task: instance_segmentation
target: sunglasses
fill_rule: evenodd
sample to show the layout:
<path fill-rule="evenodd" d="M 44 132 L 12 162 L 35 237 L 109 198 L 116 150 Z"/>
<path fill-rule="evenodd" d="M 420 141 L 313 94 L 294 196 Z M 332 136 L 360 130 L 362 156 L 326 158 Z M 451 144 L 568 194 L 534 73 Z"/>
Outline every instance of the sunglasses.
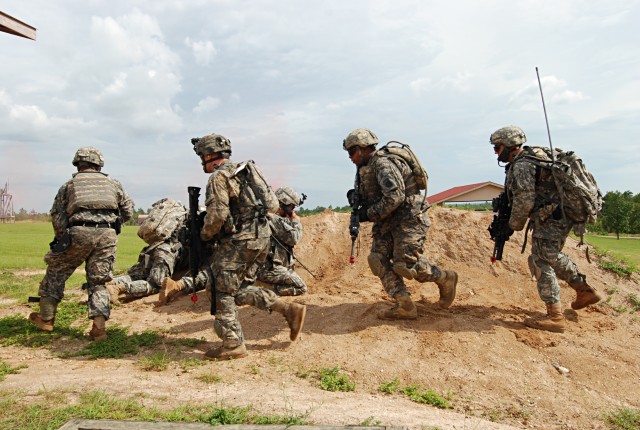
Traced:
<path fill-rule="evenodd" d="M 355 147 L 351 147 L 353 148 L 348 149 L 348 151 L 347 151 L 350 157 L 352 157 L 355 153 L 358 148 L 357 146 Z"/>
<path fill-rule="evenodd" d="M 502 146 L 501 144 L 497 144 L 493 146 L 494 148 L 494 150 L 496 153 L 499 152 L 499 151 Z"/>

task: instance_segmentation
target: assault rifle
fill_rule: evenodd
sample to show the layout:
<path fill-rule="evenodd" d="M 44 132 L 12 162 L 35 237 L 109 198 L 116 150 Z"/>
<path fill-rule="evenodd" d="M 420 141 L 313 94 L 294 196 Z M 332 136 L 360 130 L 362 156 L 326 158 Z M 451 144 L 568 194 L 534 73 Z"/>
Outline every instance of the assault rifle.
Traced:
<path fill-rule="evenodd" d="M 347 197 L 349 204 L 352 209 L 350 217 L 349 231 L 351 238 L 352 243 L 351 246 L 351 253 L 349 259 L 349 264 L 355 264 L 356 259 L 355 252 L 355 244 L 359 234 L 360 221 L 359 217 L 358 212 L 361 208 L 358 195 L 355 189 L 352 189 L 347 192 Z"/>
<path fill-rule="evenodd" d="M 511 208 L 509 204 L 507 196 L 505 192 L 501 192 L 497 197 L 492 199 L 492 209 L 496 214 L 493 218 L 492 222 L 488 229 L 491 239 L 495 242 L 494 247 L 493 254 L 490 261 L 493 263 L 498 260 L 502 260 L 503 249 L 506 242 L 514 232 L 509 226 L 508 224 L 511 213 Z"/>
<path fill-rule="evenodd" d="M 189 269 L 195 285 L 196 278 L 201 266 L 208 263 L 204 249 L 205 244 L 202 243 L 200 233 L 204 221 L 198 213 L 199 205 L 200 187 L 188 187 L 189 201 L 189 219 L 187 231 L 187 240 L 189 248 Z M 215 281 L 210 272 L 211 288 L 211 315 L 216 315 L 216 296 Z M 195 303 L 198 299 L 195 290 L 191 299 Z"/>

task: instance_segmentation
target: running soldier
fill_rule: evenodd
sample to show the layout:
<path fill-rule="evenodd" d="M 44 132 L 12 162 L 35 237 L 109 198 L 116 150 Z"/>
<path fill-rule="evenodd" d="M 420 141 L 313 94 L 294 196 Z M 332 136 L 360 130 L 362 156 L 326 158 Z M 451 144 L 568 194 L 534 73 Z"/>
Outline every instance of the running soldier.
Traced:
<path fill-rule="evenodd" d="M 204 172 L 210 174 L 206 189 L 206 213 L 201 233 L 202 241 L 218 241 L 213 255 L 209 260 L 213 278 L 210 283 L 216 310 L 214 324 L 215 332 L 222 341 L 222 345 L 205 353 L 205 359 L 220 360 L 245 357 L 247 353 L 243 331 L 238 318 L 238 306 L 251 305 L 267 311 L 276 311 L 284 316 L 290 328 L 290 340 L 295 342 L 303 326 L 307 307 L 296 303 L 288 303 L 269 290 L 253 286 L 258 268 L 264 261 L 268 253 L 270 238 L 270 231 L 267 219 L 267 213 L 276 211 L 278 207 L 277 199 L 253 162 L 235 163 L 229 159 L 232 153 L 230 141 L 221 135 L 211 134 L 200 138 L 192 139 L 194 150 L 201 160 Z"/>
<path fill-rule="evenodd" d="M 586 282 L 586 276 L 578 271 L 576 264 L 565 254 L 561 252 L 574 223 L 568 218 L 562 216 L 561 201 L 559 192 L 551 172 L 536 165 L 535 158 L 550 160 L 545 148 L 522 146 L 527 141 L 523 130 L 515 126 L 506 126 L 495 131 L 490 137 L 490 141 L 499 162 L 508 163 L 506 167 L 505 192 L 511 207 L 509 226 L 514 231 L 521 231 L 531 219 L 532 231 L 532 249 L 528 261 L 531 272 L 536 277 L 539 296 L 546 306 L 546 317 L 542 319 L 528 318 L 523 322 L 529 327 L 554 332 L 565 332 L 565 320 L 560 299 L 560 290 L 557 277 L 565 281 L 577 292 L 576 300 L 570 304 L 573 309 L 578 310 L 600 301 L 602 297 L 595 289 Z"/>
<path fill-rule="evenodd" d="M 271 238 L 269 255 L 258 273 L 258 280 L 271 285 L 275 293 L 280 296 L 295 296 L 307 293 L 307 287 L 304 281 L 295 271 L 294 247 L 302 239 L 302 224 L 299 217 L 295 211 L 295 207 L 301 204 L 301 197 L 290 187 L 282 187 L 275 191 L 280 205 L 276 214 L 269 214 L 269 224 L 271 228 Z"/>
<path fill-rule="evenodd" d="M 376 149 L 379 139 L 370 129 L 358 128 L 347 135 L 343 142 L 343 147 L 348 153 L 350 159 L 357 167 L 355 187 L 350 193 L 350 200 L 359 201 L 358 217 L 360 222 L 373 222 L 372 234 L 373 238 L 371 250 L 368 260 L 372 273 L 380 278 L 386 292 L 396 302 L 394 306 L 378 315 L 381 320 L 417 319 L 417 309 L 402 278 L 414 279 L 420 282 L 435 282 L 439 289 L 439 307 L 448 308 L 455 299 L 458 276 L 455 271 L 445 270 L 431 264 L 423 252 L 430 221 L 425 214 L 428 206 L 421 193 L 412 169 L 404 158 Z"/>
<path fill-rule="evenodd" d="M 40 302 L 40 312 L 29 314 L 29 320 L 40 329 L 46 331 L 53 331 L 57 307 L 64 295 L 65 282 L 81 264 L 85 262 L 88 296 L 88 316 L 93 322 L 89 335 L 96 341 L 107 337 L 105 323 L 110 317 L 109 295 L 104 284 L 111 279 L 116 256 L 117 238 L 122 223 L 130 219 L 133 213 L 133 203 L 118 181 L 101 172 L 104 162 L 104 157 L 98 149 L 91 147 L 84 147 L 77 150 L 72 163 L 79 171 L 59 189 L 50 212 L 55 235 L 55 239 L 44 259 L 47 266 L 46 273 L 40 284 L 39 290 Z"/>

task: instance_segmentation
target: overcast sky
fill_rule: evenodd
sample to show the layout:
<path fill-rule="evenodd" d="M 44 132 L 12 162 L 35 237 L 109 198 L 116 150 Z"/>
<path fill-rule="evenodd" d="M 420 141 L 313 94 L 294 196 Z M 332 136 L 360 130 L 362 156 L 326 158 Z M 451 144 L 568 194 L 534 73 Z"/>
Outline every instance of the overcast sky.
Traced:
<path fill-rule="evenodd" d="M 345 193 L 352 186 L 355 168 L 340 145 L 348 133 L 359 126 L 372 129 L 382 141 L 397 140 L 411 145 L 430 175 L 429 196 L 454 186 L 486 181 L 503 183 L 504 170 L 498 166 L 487 138 L 496 129 L 512 123 L 523 127 L 531 145 L 549 145 L 535 69 L 539 68 L 554 147 L 578 151 L 604 191 L 640 191 L 640 54 L 640 2 L 628 0 L 590 1 L 440 1 L 266 0 L 242 1 L 220 0 L 99 0 L 71 1 L 34 0 L 3 3 L 0 10 L 38 29 L 36 42 L 0 32 L 0 188 L 8 181 L 15 208 L 47 212 L 58 189 L 76 169 L 70 163 L 77 148 L 90 145 L 101 149 L 107 161 L 103 170 L 122 182 L 138 208 L 146 209 L 163 196 L 188 202 L 187 186 L 205 186 L 206 179 L 189 139 L 214 132 L 231 139 L 234 160 L 255 159 L 274 188 L 287 184 L 308 195 L 305 207 L 347 205 Z"/>

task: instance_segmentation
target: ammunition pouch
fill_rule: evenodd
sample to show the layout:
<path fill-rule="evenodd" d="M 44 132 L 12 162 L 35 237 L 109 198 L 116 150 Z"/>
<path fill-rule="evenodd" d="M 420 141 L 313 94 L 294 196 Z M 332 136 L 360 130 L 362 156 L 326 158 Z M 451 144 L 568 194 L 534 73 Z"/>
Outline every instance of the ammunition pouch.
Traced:
<path fill-rule="evenodd" d="M 57 253 L 61 253 L 67 250 L 71 246 L 72 240 L 71 235 L 68 228 L 60 238 L 56 238 L 49 244 L 51 252 Z"/>

